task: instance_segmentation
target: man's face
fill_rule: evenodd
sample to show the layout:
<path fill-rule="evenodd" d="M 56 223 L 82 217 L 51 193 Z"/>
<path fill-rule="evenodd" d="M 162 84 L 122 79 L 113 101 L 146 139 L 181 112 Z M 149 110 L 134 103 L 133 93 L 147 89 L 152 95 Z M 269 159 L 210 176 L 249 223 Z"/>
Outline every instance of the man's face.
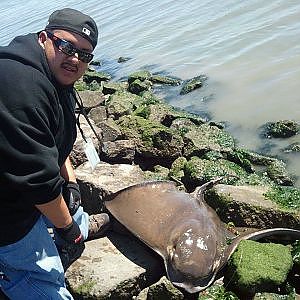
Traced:
<path fill-rule="evenodd" d="M 53 41 L 48 37 L 45 31 L 42 31 L 39 36 L 39 42 L 44 49 L 50 69 L 55 78 L 56 78 L 57 82 L 64 86 L 71 85 L 81 77 L 84 73 L 89 63 L 85 63 L 78 59 L 77 53 L 71 56 L 65 54 L 57 48 Z M 80 50 L 92 53 L 93 49 L 91 43 L 87 40 L 79 35 L 78 34 L 63 30 L 53 30 L 52 33 L 57 37 L 72 43 L 73 46 Z"/>

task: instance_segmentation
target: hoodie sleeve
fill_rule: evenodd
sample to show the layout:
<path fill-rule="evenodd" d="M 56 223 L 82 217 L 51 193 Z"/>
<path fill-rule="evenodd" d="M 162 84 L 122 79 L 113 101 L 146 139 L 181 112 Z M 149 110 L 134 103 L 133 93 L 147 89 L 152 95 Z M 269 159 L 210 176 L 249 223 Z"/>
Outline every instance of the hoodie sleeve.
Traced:
<path fill-rule="evenodd" d="M 60 168 L 58 164 L 58 151 L 55 142 L 55 134 L 58 125 L 59 107 L 53 89 L 46 85 L 45 79 L 33 72 L 28 74 L 30 79 L 26 83 L 32 82 L 29 86 L 23 81 L 15 81 L 15 85 L 13 89 L 9 91 L 0 88 L 0 166 L 1 173 L 0 174 L 1 191 L 9 193 L 20 193 L 23 200 L 32 205 L 46 203 L 56 198 L 60 193 L 63 180 L 60 175 Z"/>

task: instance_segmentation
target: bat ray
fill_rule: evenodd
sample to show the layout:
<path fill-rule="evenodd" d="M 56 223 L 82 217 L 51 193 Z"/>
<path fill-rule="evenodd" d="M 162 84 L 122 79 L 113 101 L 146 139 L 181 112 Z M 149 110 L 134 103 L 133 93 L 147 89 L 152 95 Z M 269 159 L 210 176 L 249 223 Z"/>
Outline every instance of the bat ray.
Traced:
<path fill-rule="evenodd" d="M 174 285 L 182 288 L 191 294 L 205 289 L 213 283 L 217 274 L 223 267 L 242 239 L 248 239 L 257 240 L 268 236 L 285 235 L 295 239 L 300 239 L 300 231 L 286 228 L 264 229 L 238 236 L 229 231 L 213 209 L 204 202 L 203 192 L 221 180 L 218 178 L 198 187 L 192 194 L 177 190 L 174 182 L 168 181 L 150 181 L 128 187 L 116 193 L 105 203 L 106 207 L 115 218 L 137 237 L 160 255 L 163 259 L 168 278 Z M 228 245 L 228 239 L 233 241 Z"/>

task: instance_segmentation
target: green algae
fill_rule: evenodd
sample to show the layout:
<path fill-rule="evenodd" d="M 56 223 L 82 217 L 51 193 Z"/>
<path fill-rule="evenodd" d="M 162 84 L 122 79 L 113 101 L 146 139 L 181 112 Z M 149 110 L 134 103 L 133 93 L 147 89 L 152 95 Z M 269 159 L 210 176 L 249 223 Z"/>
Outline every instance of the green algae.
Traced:
<path fill-rule="evenodd" d="M 264 195 L 266 198 L 278 204 L 281 208 L 285 209 L 294 210 L 300 210 L 300 189 L 294 187 L 280 186 L 272 186 Z"/>
<path fill-rule="evenodd" d="M 218 285 L 214 285 L 199 294 L 199 300 L 239 300 L 239 298 L 233 292 L 229 291 L 228 291 L 222 286 Z"/>
<path fill-rule="evenodd" d="M 290 249 L 286 246 L 280 244 L 266 243 L 261 243 L 249 240 L 245 240 L 240 242 L 238 247 L 231 257 L 228 263 L 228 270 L 225 275 L 224 281 L 228 284 L 235 290 L 237 290 L 242 293 L 251 293 L 271 291 L 286 281 L 287 276 L 293 265 L 292 255 Z"/>

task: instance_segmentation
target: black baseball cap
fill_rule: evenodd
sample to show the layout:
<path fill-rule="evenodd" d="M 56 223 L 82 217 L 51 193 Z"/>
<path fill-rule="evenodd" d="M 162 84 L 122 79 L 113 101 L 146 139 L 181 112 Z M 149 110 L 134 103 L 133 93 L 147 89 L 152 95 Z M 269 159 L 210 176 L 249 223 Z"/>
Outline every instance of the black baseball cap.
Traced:
<path fill-rule="evenodd" d="M 55 29 L 60 29 L 72 32 L 78 34 L 89 41 L 92 45 L 94 49 L 97 45 L 98 35 L 98 31 L 96 23 L 91 17 L 77 10 L 70 8 L 62 8 L 64 9 L 54 11 L 50 16 L 47 24 L 44 30 Z"/>

